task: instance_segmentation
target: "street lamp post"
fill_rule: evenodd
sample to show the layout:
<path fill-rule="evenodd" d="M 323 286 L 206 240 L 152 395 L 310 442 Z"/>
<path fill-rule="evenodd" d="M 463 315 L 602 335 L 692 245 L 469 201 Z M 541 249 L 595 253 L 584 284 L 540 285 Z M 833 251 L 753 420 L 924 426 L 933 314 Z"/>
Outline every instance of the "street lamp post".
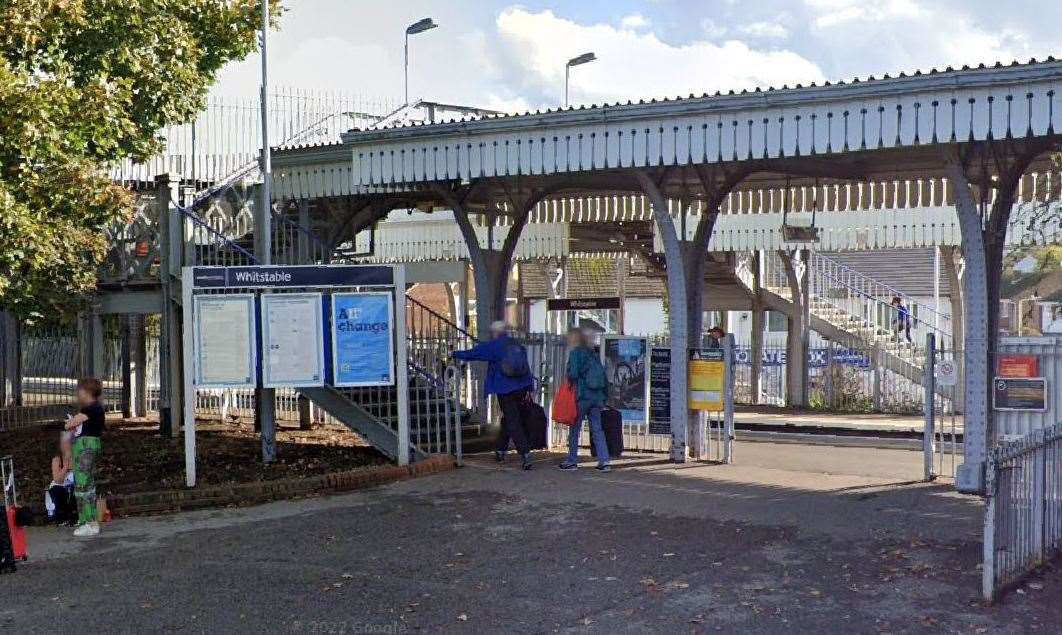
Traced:
<path fill-rule="evenodd" d="M 565 69 L 565 107 L 569 107 L 569 91 L 570 69 L 575 66 L 581 65 L 597 60 L 596 55 L 592 52 L 588 52 L 571 59 L 567 63 Z"/>
<path fill-rule="evenodd" d="M 421 33 L 436 28 L 438 25 L 434 22 L 432 18 L 425 18 L 408 26 L 405 32 L 404 63 L 405 93 L 404 105 L 409 105 L 409 36 Z"/>

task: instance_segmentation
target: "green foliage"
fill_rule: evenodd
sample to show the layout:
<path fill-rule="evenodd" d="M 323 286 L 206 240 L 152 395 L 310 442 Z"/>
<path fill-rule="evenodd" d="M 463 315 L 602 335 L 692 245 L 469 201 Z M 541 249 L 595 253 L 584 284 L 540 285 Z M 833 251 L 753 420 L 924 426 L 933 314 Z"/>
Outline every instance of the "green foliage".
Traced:
<path fill-rule="evenodd" d="M 0 306 L 29 319 L 74 311 L 83 295 L 94 288 L 96 271 L 107 247 L 101 230 L 132 215 L 132 198 L 124 189 L 111 183 L 104 174 L 107 164 L 128 157 L 144 159 L 162 147 L 156 131 L 167 125 L 190 121 L 201 108 L 218 71 L 229 61 L 241 59 L 256 49 L 260 4 L 255 0 L 0 0 Z"/>

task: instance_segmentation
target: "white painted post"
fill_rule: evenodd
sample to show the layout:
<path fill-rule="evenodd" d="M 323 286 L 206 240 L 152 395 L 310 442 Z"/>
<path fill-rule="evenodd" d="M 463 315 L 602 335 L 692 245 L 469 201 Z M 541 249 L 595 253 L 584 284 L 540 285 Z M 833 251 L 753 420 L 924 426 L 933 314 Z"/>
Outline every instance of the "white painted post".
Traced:
<path fill-rule="evenodd" d="M 183 267 L 181 281 L 183 339 L 182 346 L 182 356 L 184 361 L 182 365 L 183 403 L 181 410 L 183 419 L 186 486 L 191 488 L 196 486 L 196 436 L 195 407 L 196 389 L 194 383 L 194 372 L 196 361 L 194 354 L 194 315 L 192 282 L 193 278 L 193 267 Z"/>
<path fill-rule="evenodd" d="M 395 265 L 394 269 L 395 335 L 395 354 L 398 424 L 396 449 L 398 466 L 408 465 L 410 460 L 410 414 L 409 393 L 410 389 L 408 367 L 406 303 L 405 299 L 406 287 L 405 269 L 403 265 Z"/>
<path fill-rule="evenodd" d="M 724 437 L 723 441 L 724 463 L 729 464 L 733 463 L 733 445 L 735 436 L 734 421 L 735 387 L 734 358 L 734 338 L 732 334 L 726 334 L 723 345 L 725 370 L 724 381 Z"/>

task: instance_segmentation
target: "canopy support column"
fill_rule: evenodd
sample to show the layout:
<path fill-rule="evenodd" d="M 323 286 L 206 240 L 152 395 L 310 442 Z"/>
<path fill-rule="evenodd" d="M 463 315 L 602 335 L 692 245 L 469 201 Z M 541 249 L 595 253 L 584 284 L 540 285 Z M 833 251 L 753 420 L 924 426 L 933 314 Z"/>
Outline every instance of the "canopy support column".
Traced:
<path fill-rule="evenodd" d="M 687 461 L 688 431 L 688 369 L 689 347 L 688 312 L 680 307 L 688 307 L 687 280 L 685 268 L 686 262 L 683 249 L 676 231 L 674 220 L 668 212 L 667 199 L 661 192 L 657 183 L 646 171 L 636 171 L 636 175 L 640 185 L 653 207 L 656 228 L 660 235 L 665 252 L 669 311 L 668 316 L 671 344 L 670 374 L 671 378 L 670 408 L 672 441 L 671 460 L 677 463 L 683 463 Z"/>

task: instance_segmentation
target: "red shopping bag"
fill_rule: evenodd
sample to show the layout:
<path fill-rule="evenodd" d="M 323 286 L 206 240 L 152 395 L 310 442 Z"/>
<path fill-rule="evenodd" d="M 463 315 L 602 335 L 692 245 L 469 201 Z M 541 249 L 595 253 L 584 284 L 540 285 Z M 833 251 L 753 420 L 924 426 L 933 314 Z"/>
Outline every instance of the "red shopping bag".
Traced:
<path fill-rule="evenodd" d="M 556 423 L 567 426 L 572 426 L 576 423 L 578 416 L 577 395 L 574 387 L 570 381 L 565 381 L 559 389 L 554 399 L 552 406 L 552 418 Z"/>
<path fill-rule="evenodd" d="M 6 525 L 9 532 L 13 554 L 15 560 L 25 561 L 28 559 L 27 548 L 27 544 L 25 528 L 19 525 L 16 519 L 18 508 L 12 507 L 5 508 L 6 514 Z"/>

